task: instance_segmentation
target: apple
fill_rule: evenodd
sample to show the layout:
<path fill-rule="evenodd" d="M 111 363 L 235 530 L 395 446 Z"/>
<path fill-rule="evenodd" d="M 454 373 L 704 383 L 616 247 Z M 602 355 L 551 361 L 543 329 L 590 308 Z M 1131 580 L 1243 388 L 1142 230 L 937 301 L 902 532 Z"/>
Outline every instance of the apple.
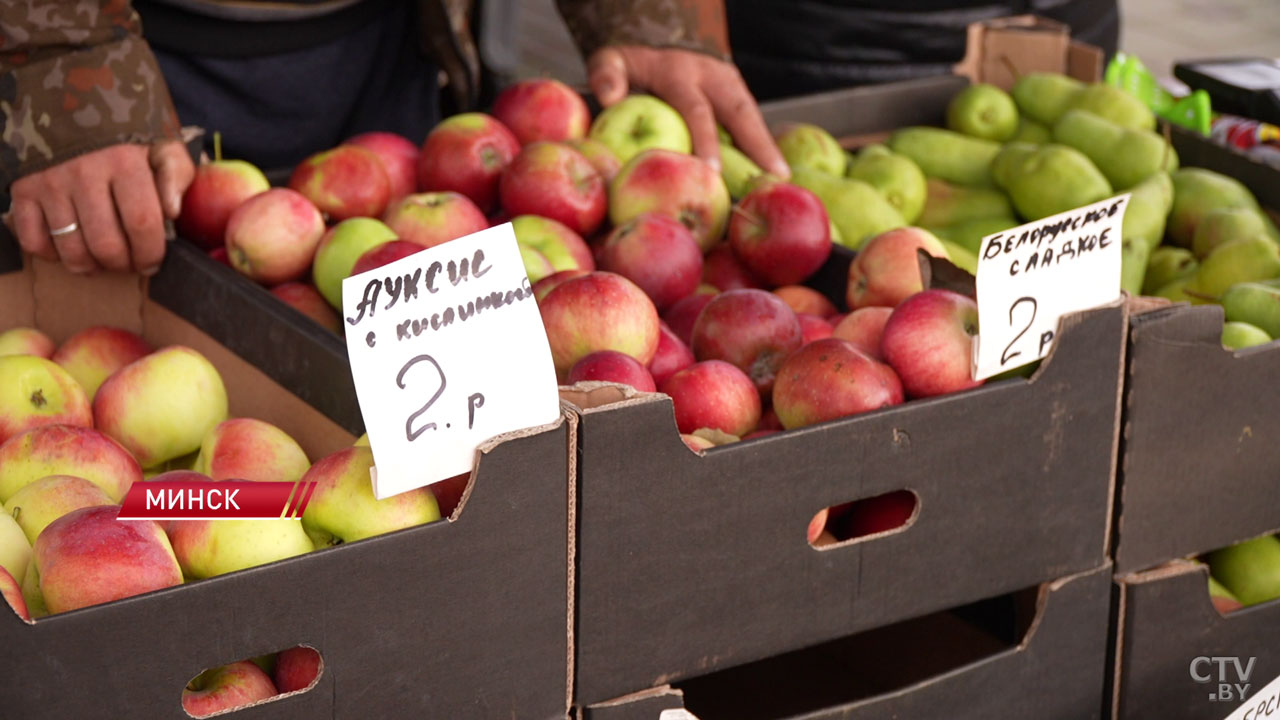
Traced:
<path fill-rule="evenodd" d="M 872 238 L 860 249 L 850 266 L 847 299 L 850 309 L 871 306 L 895 307 L 906 298 L 924 289 L 916 250 L 923 250 L 936 257 L 947 258 L 946 252 L 940 241 L 928 231 L 915 227 L 903 227 L 887 231 Z"/>
<path fill-rule="evenodd" d="M 44 425 L 60 424 L 90 427 L 94 422 L 88 399 L 83 389 L 72 376 L 51 360 L 33 355 L 0 356 L 0 377 L 5 379 L 0 385 L 0 444 L 27 430 Z"/>
<path fill-rule="evenodd" d="M 1211 602 L 1216 611 L 1224 615 L 1242 609 L 1244 606 L 1234 594 L 1213 577 L 1209 575 L 1208 585 Z"/>
<path fill-rule="evenodd" d="M 766 430 L 781 431 L 785 429 L 777 415 L 775 408 L 770 404 L 762 413 L 760 421 L 756 428 L 759 430 Z"/>
<path fill-rule="evenodd" d="M 814 341 L 833 336 L 833 326 L 820 316 L 804 313 L 796 314 L 796 316 L 800 323 L 802 332 L 802 345 L 806 345 Z"/>
<path fill-rule="evenodd" d="M 20 585 L 13 576 L 4 567 L 0 565 L 0 595 L 23 621 L 30 621 L 31 617 L 24 599 Z"/>
<path fill-rule="evenodd" d="M 470 482 L 470 473 L 466 472 L 440 481 L 428 486 L 435 498 L 441 517 L 447 517 L 452 515 L 460 503 Z"/>
<path fill-rule="evenodd" d="M 691 345 L 695 323 L 703 310 L 717 294 L 705 293 L 696 293 L 678 301 L 665 311 L 662 317 L 676 337 L 682 341 L 686 346 Z"/>
<path fill-rule="evenodd" d="M 698 157 L 660 149 L 641 152 L 624 165 L 610 186 L 608 209 L 613 225 L 621 225 L 644 213 L 655 212 L 675 218 L 691 230 L 700 247 L 706 252 L 713 248 L 723 235 L 730 209 L 730 199 L 723 180 L 717 171 Z"/>
<path fill-rule="evenodd" d="M 113 502 L 120 502 L 133 484 L 142 480 L 142 471 L 137 460 L 120 444 L 98 430 L 86 427 L 53 424 L 31 429 L 0 444 L 0 502 L 7 502 L 22 488 L 44 477 L 52 475 L 71 475 L 85 479 L 102 489 Z"/>
<path fill-rule="evenodd" d="M 761 415 L 760 397 L 751 379 L 734 365 L 718 360 L 707 360 L 695 364 L 676 373 L 661 386 L 661 391 L 672 397 L 677 427 L 681 433 L 691 433 L 702 428 L 712 428 L 740 437 L 750 432 L 756 427 Z"/>
<path fill-rule="evenodd" d="M 749 288 L 762 288 L 765 284 L 749 270 L 736 256 L 728 243 L 721 243 L 706 254 L 703 267 L 702 282 L 714 288 L 717 292 Z"/>
<path fill-rule="evenodd" d="M 703 255 L 690 231 L 676 220 L 660 214 L 648 213 L 639 216 L 615 228 L 606 238 L 600 252 L 600 268 L 626 277 L 645 291 L 659 311 L 665 310 L 678 300 L 692 294 L 698 287 L 703 268 Z"/>
<path fill-rule="evenodd" d="M 680 438 L 689 449 L 699 453 L 705 450 L 715 447 L 715 443 L 701 436 L 685 433 L 681 433 Z"/>
<path fill-rule="evenodd" d="M 774 408 L 783 426 L 788 430 L 807 426 L 903 402 L 903 387 L 893 372 L 846 341 L 828 337 L 809 344 L 794 353 L 782 363 L 772 395 Z"/>
<path fill-rule="evenodd" d="M 96 485 L 82 478 L 68 475 L 49 475 L 25 486 L 11 496 L 4 504 L 4 512 L 13 517 L 23 531 L 29 543 L 34 544 L 39 535 L 50 523 L 68 513 L 81 508 L 115 504 L 114 500 Z"/>
<path fill-rule="evenodd" d="M 826 297 L 816 290 L 802 285 L 788 285 L 776 288 L 772 292 L 781 299 L 798 314 L 809 314 L 828 319 L 837 314 L 837 309 Z"/>
<path fill-rule="evenodd" d="M 415 243 L 425 248 L 435 247 L 451 240 L 469 235 L 489 227 L 488 220 L 477 206 L 461 193 L 445 191 L 422 193 L 407 196 L 388 209 L 384 221 L 399 239 Z"/>
<path fill-rule="evenodd" d="M 297 279 L 305 275 L 313 260 L 317 246 L 325 230 L 324 221 L 316 207 L 305 196 L 286 188 L 275 188 L 250 198 L 233 212 L 227 224 L 226 245 L 229 260 L 233 268 L 259 283 L 271 285 Z"/>
<path fill-rule="evenodd" d="M 281 651 L 277 656 L 273 676 L 275 688 L 282 694 L 307 689 L 317 680 L 323 669 L 323 661 L 319 651 L 307 646 L 299 646 Z"/>
<path fill-rule="evenodd" d="M 294 281 L 281 284 L 271 288 L 270 292 L 279 299 L 310 318 L 321 326 L 342 335 L 343 329 L 340 317 L 314 287 L 307 283 Z"/>
<path fill-rule="evenodd" d="M 209 250 L 207 254 L 209 258 L 216 262 L 227 266 L 228 267 L 233 267 L 230 261 L 228 253 L 224 244 L 216 248 Z"/>
<path fill-rule="evenodd" d="M 653 358 L 648 365 L 648 369 L 656 386 L 660 386 L 675 373 L 693 364 L 695 360 L 692 352 L 684 342 L 675 334 L 665 322 L 659 321 L 659 342 Z"/>
<path fill-rule="evenodd" d="M 101 386 L 93 402 L 93 416 L 97 428 L 123 445 L 145 469 L 198 450 L 205 436 L 227 417 L 228 408 L 226 391 L 218 371 L 203 355 L 188 347 L 170 345 L 119 370 Z"/>
<path fill-rule="evenodd" d="M 592 271 L 582 270 L 565 270 L 554 273 L 535 282 L 533 286 L 533 290 L 536 301 L 540 304 L 553 289 L 564 282 L 568 280 L 586 275 Z"/>
<path fill-rule="evenodd" d="M 807 534 L 807 540 L 811 545 L 816 543 L 827 527 L 830 508 L 822 508 L 813 517 L 808 525 Z"/>
<path fill-rule="evenodd" d="M 835 138 L 826 130 L 818 126 L 805 123 L 791 123 L 786 125 L 776 137 L 777 146 L 791 168 L 804 167 L 819 171 L 835 177 L 844 177 L 848 161 L 848 156 Z"/>
<path fill-rule="evenodd" d="M 755 275 L 771 286 L 796 284 L 807 278 L 823 265 L 831 251 L 830 222 L 821 200 L 809 190 L 786 182 L 776 182 L 754 189 L 747 193 L 733 210 L 728 224 L 728 239 L 735 255 Z"/>
<path fill-rule="evenodd" d="M 538 304 L 558 377 L 563 379 L 578 360 L 594 352 L 605 350 L 616 350 L 631 356 L 644 366 L 653 359 L 658 343 L 658 314 L 653 304 L 640 288 L 622 276 L 612 273 L 599 271 L 566 280 L 552 289 Z"/>
<path fill-rule="evenodd" d="M 383 266 L 426 249 L 423 245 L 405 240 L 392 240 L 376 246 L 365 252 L 358 258 L 351 271 L 351 275 L 357 275 Z"/>
<path fill-rule="evenodd" d="M 278 427 L 264 421 L 250 418 L 233 418 L 220 423 L 203 438 L 193 469 L 208 476 L 215 481 L 234 479 L 257 481 L 296 482 L 311 466 L 305 453 L 295 440 Z"/>
<path fill-rule="evenodd" d="M 207 670 L 194 678 L 182 692 L 181 701 L 183 710 L 192 717 L 201 718 L 222 713 L 229 710 L 261 702 L 277 695 L 277 689 L 268 675 L 252 661 L 246 660 Z"/>
<path fill-rule="evenodd" d="M 972 379 L 971 368 L 973 337 L 978 334 L 978 307 L 972 299 L 948 290 L 932 289 L 912 295 L 896 307 L 885 325 L 881 342 L 881 349 L 885 359 L 898 375 L 908 396 L 917 398 L 934 396 L 979 386 L 984 381 Z"/>
<path fill-rule="evenodd" d="M 535 250 L 547 260 L 555 272 L 570 270 L 595 271 L 596 266 L 591 250 L 581 236 L 564 224 L 556 220 L 536 215 L 520 215 L 511 219 L 512 228 L 519 244 Z"/>
<path fill-rule="evenodd" d="M 730 290 L 717 296 L 701 312 L 695 324 L 691 346 L 695 356 L 700 360 L 722 360 L 732 363 L 749 376 L 764 398 L 771 392 L 777 371 L 787 356 L 802 345 L 803 331 L 795 313 L 778 297 L 766 291 L 754 289 Z"/>
<path fill-rule="evenodd" d="M 854 311 L 844 316 L 834 327 L 833 336 L 850 342 L 876 360 L 883 361 L 884 357 L 881 348 L 881 344 L 884 328 L 893 311 L 891 307 L 869 306 Z"/>
<path fill-rule="evenodd" d="M 24 576 L 32 553 L 31 542 L 27 539 L 26 534 L 11 514 L 4 512 L 0 514 L 0 568 L 10 573 L 15 579 Z"/>
<path fill-rule="evenodd" d="M 607 183 L 611 183 L 616 176 L 621 167 L 621 162 L 610 148 L 598 140 L 590 138 L 583 138 L 567 141 L 565 144 L 581 153 L 588 160 Z"/>
<path fill-rule="evenodd" d="M 374 153 L 380 161 L 389 181 L 389 201 L 393 201 L 415 192 L 417 188 L 417 169 L 419 157 L 419 150 L 417 145 L 408 139 L 395 133 L 375 131 L 359 134 L 348 139 L 344 144 L 362 147 Z"/>
<path fill-rule="evenodd" d="M 452 116 L 439 123 L 425 139 L 419 158 L 418 171 L 418 188 L 423 191 L 454 191 L 466 196 L 485 213 L 495 210 L 500 176 L 503 170 L 520 151 L 520 143 L 507 127 L 489 115 L 472 112 Z"/>
<path fill-rule="evenodd" d="M 890 531 L 904 526 L 914 514 L 917 505 L 915 494 L 906 490 L 900 490 L 854 502 L 843 520 L 844 536 L 851 539 Z"/>
<path fill-rule="evenodd" d="M 547 258 L 536 250 L 526 245 L 517 243 L 518 250 L 521 256 L 523 266 L 530 281 L 534 283 L 556 272 Z"/>
<path fill-rule="evenodd" d="M 589 137 L 606 145 L 622 163 L 626 163 L 633 157 L 646 150 L 657 148 L 686 154 L 692 151 L 692 141 L 689 129 L 680 113 L 664 101 L 649 95 L 632 95 L 601 111 L 589 129 Z"/>
<path fill-rule="evenodd" d="M 228 221 L 233 211 L 250 198 L 270 188 L 270 183 L 260 169 L 244 160 L 217 160 L 200 165 L 182 198 L 180 214 L 176 221 L 177 234 L 208 250 L 223 245 Z"/>
<path fill-rule="evenodd" d="M 31 567 L 49 613 L 58 613 L 107 602 L 181 584 L 181 571 L 165 534 L 156 522 L 148 520 L 118 520 L 120 507 L 112 505 L 82 508 L 71 512 L 48 525 L 36 540 Z"/>
<path fill-rule="evenodd" d="M 549 78 L 537 78 L 515 83 L 505 88 L 494 101 L 493 116 L 508 127 L 520 143 L 525 145 L 540 141 L 563 141 L 585 137 L 591 122 L 590 112 L 583 98 L 565 83 Z"/>
<path fill-rule="evenodd" d="M 84 389 L 87 397 L 91 400 L 102 383 L 114 372 L 150 353 L 154 348 L 136 333 L 117 328 L 97 326 L 85 329 L 68 338 L 50 358 L 70 374 Z"/>
<path fill-rule="evenodd" d="M 565 144 L 538 142 L 525 147 L 503 171 L 500 182 L 500 197 L 503 208 L 513 215 L 534 214 L 559 221 L 580 235 L 589 235 L 597 229 L 605 217 L 609 195 L 605 181 L 585 157 Z"/>
<path fill-rule="evenodd" d="M 1204 557 L 1210 568 L 1211 576 L 1216 579 L 1245 607 L 1280 599 L 1280 538 L 1273 535 L 1263 535 L 1246 541 L 1212 551 Z"/>
<path fill-rule="evenodd" d="M 379 217 L 384 212 L 391 197 L 391 181 L 381 159 L 372 151 L 359 145 L 342 145 L 316 154 L 307 158 L 295 168 L 289 180 L 288 187 L 304 195 L 315 207 L 332 221 L 337 222 L 354 217 Z"/>
<path fill-rule="evenodd" d="M 55 349 L 55 344 L 48 336 L 36 329 L 32 328 L 18 327 L 0 333 L 0 356 L 19 355 L 32 355 L 50 359 Z"/>
<path fill-rule="evenodd" d="M 583 357 L 574 364 L 568 373 L 567 384 L 574 384 L 585 381 L 607 381 L 627 385 L 641 392 L 656 392 L 655 380 L 647 369 L 632 357 L 621 352 L 610 350 L 604 350 L 591 353 Z"/>
<path fill-rule="evenodd" d="M 341 287 L 343 280 L 352 274 L 353 267 L 361 255 L 376 246 L 397 238 L 395 232 L 380 221 L 368 218 L 354 218 L 342 222 L 327 231 L 321 239 L 316 251 L 313 266 L 313 276 L 316 289 L 333 308 L 342 309 Z"/>
<path fill-rule="evenodd" d="M 373 464 L 372 451 L 366 447 L 351 447 L 329 455 L 316 462 L 303 477 L 303 482 L 316 482 L 316 487 L 302 517 L 302 524 L 318 548 L 340 543 L 351 542 L 406 528 L 433 522 L 441 518 L 434 494 L 427 488 L 418 488 L 381 500 L 375 499 L 369 472 Z"/>

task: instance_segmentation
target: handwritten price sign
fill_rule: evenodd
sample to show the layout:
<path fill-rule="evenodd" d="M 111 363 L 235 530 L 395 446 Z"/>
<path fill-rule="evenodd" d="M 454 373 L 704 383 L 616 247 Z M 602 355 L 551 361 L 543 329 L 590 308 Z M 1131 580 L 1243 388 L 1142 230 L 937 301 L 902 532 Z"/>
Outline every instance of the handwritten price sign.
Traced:
<path fill-rule="evenodd" d="M 1125 194 L 985 237 L 982 241 L 976 280 L 980 333 L 974 347 L 974 378 L 984 379 L 1043 358 L 1052 347 L 1060 316 L 1110 303 L 1120 296 L 1123 216 L 1131 195 Z"/>
<path fill-rule="evenodd" d="M 375 496 L 382 499 L 471 470 L 476 448 L 494 435 L 554 422 L 560 415 L 555 371 L 542 323 L 511 226 L 504 224 L 412 255 L 343 281 L 342 295 L 347 347 L 358 399 L 374 455 L 373 481 Z"/>

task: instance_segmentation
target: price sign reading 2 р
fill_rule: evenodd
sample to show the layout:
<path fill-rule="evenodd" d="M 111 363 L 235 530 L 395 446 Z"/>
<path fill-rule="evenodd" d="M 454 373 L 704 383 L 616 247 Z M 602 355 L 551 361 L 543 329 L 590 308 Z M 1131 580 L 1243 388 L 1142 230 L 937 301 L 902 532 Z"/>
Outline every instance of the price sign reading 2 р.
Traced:
<path fill-rule="evenodd" d="M 974 378 L 984 379 L 1043 358 L 1051 350 L 1060 316 L 1110 303 L 1121 295 L 1122 225 L 1130 194 L 1124 194 L 982 238 L 976 279 L 980 333 L 974 345 Z"/>
<path fill-rule="evenodd" d="M 422 251 L 342 281 L 342 303 L 348 353 L 357 395 L 374 455 L 373 484 L 375 496 L 382 499 L 471 470 L 477 447 L 497 434 L 555 422 L 560 413 L 555 371 L 542 323 L 511 225 L 505 224 Z"/>

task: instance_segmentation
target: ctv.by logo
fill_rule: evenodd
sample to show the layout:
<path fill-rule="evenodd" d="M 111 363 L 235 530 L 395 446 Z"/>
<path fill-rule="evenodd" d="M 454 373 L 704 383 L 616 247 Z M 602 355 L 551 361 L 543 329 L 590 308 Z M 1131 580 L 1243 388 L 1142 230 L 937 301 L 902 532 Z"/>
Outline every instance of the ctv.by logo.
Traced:
<path fill-rule="evenodd" d="M 1212 666 L 1217 665 L 1217 689 L 1209 694 L 1209 700 L 1219 702 L 1242 702 L 1246 699 L 1248 691 L 1251 686 L 1248 682 L 1256 661 L 1256 657 L 1251 657 L 1243 665 L 1239 657 L 1213 657 L 1199 656 L 1190 663 L 1190 677 L 1198 683 L 1204 684 L 1213 683 L 1215 679 L 1212 673 Z M 1229 681 L 1229 675 L 1233 671 L 1234 675 Z M 1240 683 L 1234 683 L 1237 678 Z"/>

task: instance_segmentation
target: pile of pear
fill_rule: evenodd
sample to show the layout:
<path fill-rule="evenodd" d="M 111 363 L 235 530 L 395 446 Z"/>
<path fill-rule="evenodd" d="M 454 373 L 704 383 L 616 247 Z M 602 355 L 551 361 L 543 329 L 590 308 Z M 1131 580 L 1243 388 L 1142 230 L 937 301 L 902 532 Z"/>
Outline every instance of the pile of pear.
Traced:
<path fill-rule="evenodd" d="M 818 194 L 831 217 L 833 241 L 855 250 L 872 237 L 892 228 L 915 224 L 940 238 L 954 264 L 975 272 L 982 237 L 1126 192 L 1131 194 L 1122 229 L 1122 289 L 1192 303 L 1221 303 L 1225 309 L 1224 344 L 1234 348 L 1264 343 L 1280 335 L 1280 232 L 1246 186 L 1233 178 L 1202 168 L 1180 168 L 1177 153 L 1157 128 L 1156 116 L 1139 100 L 1113 85 L 1083 82 L 1057 73 L 1030 73 L 1019 78 L 1009 92 L 988 84 L 969 85 L 949 102 L 945 128 L 919 126 L 897 129 L 886 141 L 849 153 L 826 129 L 798 122 L 779 128 L 776 140 L 792 171 L 792 181 Z M 722 174 L 735 199 L 746 193 L 763 173 L 722 134 Z"/>

